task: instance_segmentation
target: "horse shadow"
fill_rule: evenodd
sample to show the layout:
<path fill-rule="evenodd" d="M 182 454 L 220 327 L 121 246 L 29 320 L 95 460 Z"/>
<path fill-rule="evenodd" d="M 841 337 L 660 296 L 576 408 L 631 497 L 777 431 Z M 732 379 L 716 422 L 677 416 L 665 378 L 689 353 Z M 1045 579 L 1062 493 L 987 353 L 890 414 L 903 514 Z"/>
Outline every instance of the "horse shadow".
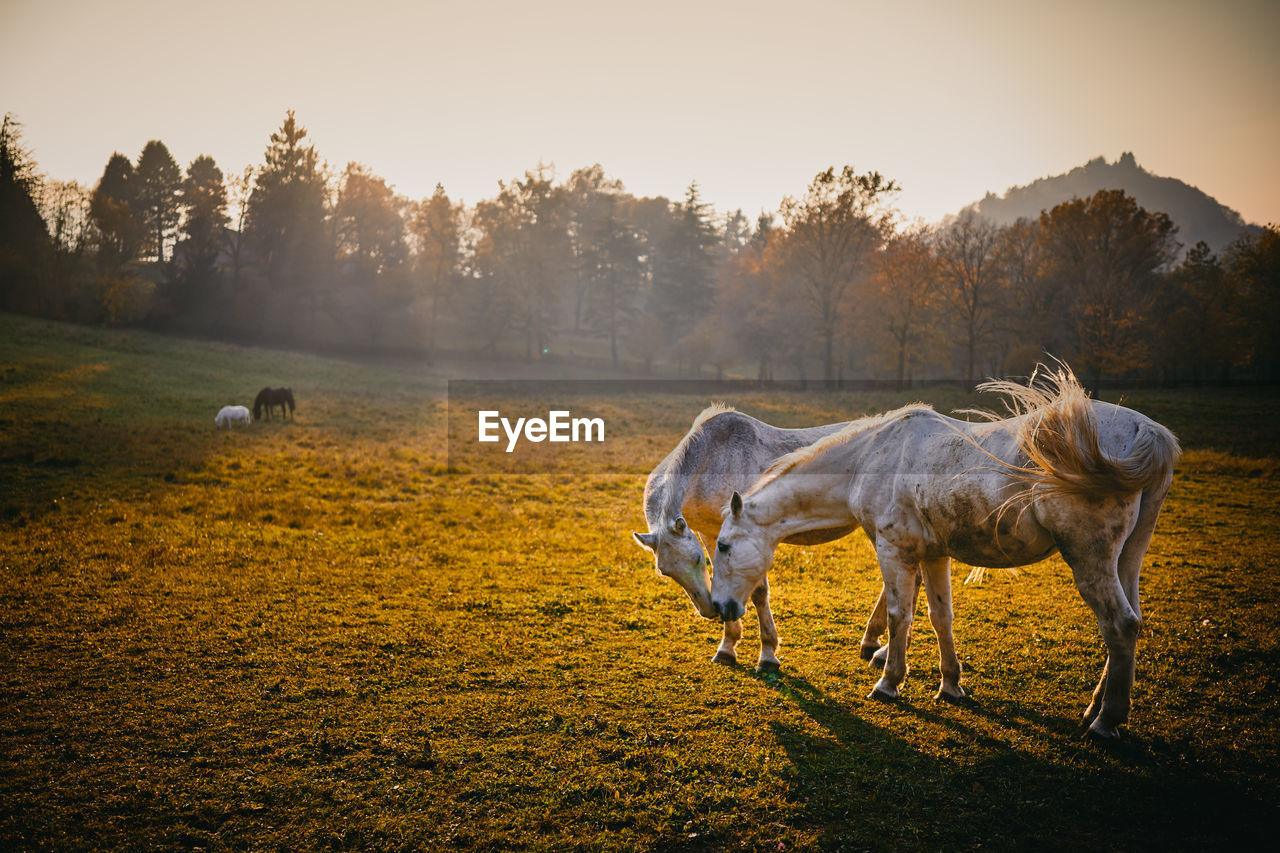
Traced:
<path fill-rule="evenodd" d="M 1164 744 L 1129 735 L 1118 744 L 1094 742 L 1072 718 L 1044 714 L 1014 699 L 972 700 L 960 707 L 906 695 L 891 705 L 888 723 L 867 718 L 872 699 L 833 698 L 805 677 L 790 673 L 763 674 L 741 669 L 742 681 L 776 693 L 815 725 L 798 724 L 783 713 L 768 724 L 789 762 L 777 775 L 785 800 L 800 810 L 796 823 L 817 833 L 822 849 L 901 849 L 974 847 L 1020 847 L 1053 839 L 1051 846 L 1171 847 L 1219 846 L 1227 835 L 1244 843 L 1262 841 L 1269 823 L 1261 816 L 1275 813 L 1255 792 L 1209 768 L 1181 760 Z"/>

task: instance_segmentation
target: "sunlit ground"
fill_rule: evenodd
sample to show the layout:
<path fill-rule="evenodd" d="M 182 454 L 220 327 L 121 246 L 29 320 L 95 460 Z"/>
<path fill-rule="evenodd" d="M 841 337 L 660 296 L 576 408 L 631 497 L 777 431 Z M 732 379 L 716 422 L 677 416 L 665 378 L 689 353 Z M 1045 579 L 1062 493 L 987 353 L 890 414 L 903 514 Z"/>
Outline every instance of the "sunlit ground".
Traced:
<path fill-rule="evenodd" d="M 937 649 L 926 619 L 919 620 L 904 699 L 892 707 L 865 700 L 874 680 L 856 645 L 880 581 L 862 534 L 828 546 L 785 549 L 770 577 L 782 641 L 780 677 L 711 665 L 719 627 L 696 617 L 680 589 L 655 577 L 650 557 L 633 544 L 645 476 L 709 400 L 677 397 L 646 400 L 651 433 L 613 451 L 606 467 L 547 476 L 447 472 L 442 379 L 409 362 L 356 363 L 0 317 L 0 591 L 0 846 L 32 848 L 664 849 L 1217 848 L 1259 841 L 1280 815 L 1280 648 L 1277 641 L 1277 397 L 1272 389 L 1132 393 L 1127 403 L 1174 428 L 1188 449 L 1143 570 L 1144 617 L 1132 719 L 1118 748 L 1081 740 L 1076 724 L 1105 658 L 1097 627 L 1059 559 L 962 588 L 965 567 L 956 568 L 957 639 L 973 706 L 935 705 Z M 779 425 L 842 419 L 907 403 L 915 394 L 747 395 L 729 402 Z M 291 384 L 299 401 L 295 422 L 216 432 L 213 413 L 266 385 Z M 922 392 L 941 409 L 992 401 Z M 758 635 L 748 613 L 741 659 L 753 661 Z"/>

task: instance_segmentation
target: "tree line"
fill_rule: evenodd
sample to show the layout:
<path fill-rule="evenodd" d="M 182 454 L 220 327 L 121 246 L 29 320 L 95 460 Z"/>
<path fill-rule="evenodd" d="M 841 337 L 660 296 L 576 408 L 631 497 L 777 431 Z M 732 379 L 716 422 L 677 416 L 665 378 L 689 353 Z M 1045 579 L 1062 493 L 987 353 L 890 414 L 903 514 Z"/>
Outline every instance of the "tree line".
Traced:
<path fill-rule="evenodd" d="M 940 225 L 906 222 L 894 205 L 900 186 L 880 173 L 833 167 L 818 173 L 803 192 L 752 222 L 740 211 L 719 214 L 692 183 L 679 200 L 634 196 L 596 164 L 561 179 L 544 164 L 500 185 L 497 195 L 467 207 L 438 186 L 430 198 L 408 200 L 362 164 L 328 167 L 291 111 L 268 141 L 262 163 L 229 176 L 207 155 L 181 168 L 161 140 L 149 141 L 135 159 L 115 152 L 94 187 L 42 177 L 11 115 L 0 133 L 0 309 L 77 322 L 144 327 L 287 346 L 368 348 L 542 359 L 578 358 L 638 371 L 812 381 L 831 386 L 853 379 L 915 380 L 1024 373 L 1048 352 L 1066 359 L 1095 384 L 1105 376 L 1187 382 L 1276 379 L 1280 233 L 1274 225 L 1239 238 L 1219 256 L 1202 243 L 1183 251 L 1168 215 L 1144 209 L 1121 190 L 1102 190 L 1001 227 L 970 213 Z"/>

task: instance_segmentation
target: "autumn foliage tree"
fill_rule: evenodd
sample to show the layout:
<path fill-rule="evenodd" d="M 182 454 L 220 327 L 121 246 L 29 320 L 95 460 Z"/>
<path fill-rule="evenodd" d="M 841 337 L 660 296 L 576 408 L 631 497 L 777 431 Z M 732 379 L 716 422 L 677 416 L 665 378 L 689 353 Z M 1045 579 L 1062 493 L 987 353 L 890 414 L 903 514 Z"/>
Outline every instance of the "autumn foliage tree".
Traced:
<path fill-rule="evenodd" d="M 972 213 L 966 213 L 937 237 L 937 253 L 941 275 L 940 281 L 943 298 L 948 305 L 964 348 L 966 383 L 975 381 L 980 348 L 993 336 L 1003 304 L 1000 291 L 1004 283 L 997 263 L 998 229 L 994 224 Z"/>
<path fill-rule="evenodd" d="M 1256 234 L 1243 234 L 1225 252 L 1225 266 L 1238 302 L 1240 314 L 1245 317 L 1244 336 L 1248 348 L 1247 357 L 1261 377 L 1274 381 L 1280 378 L 1280 228 L 1273 224 L 1266 227 Z"/>
<path fill-rule="evenodd" d="M 460 205 L 450 200 L 442 185 L 437 184 L 432 196 L 413 206 L 408 222 L 409 234 L 413 247 L 414 276 L 420 295 L 429 302 L 426 344 L 428 359 L 435 356 L 441 311 L 450 301 L 457 283 L 460 279 L 463 260 L 463 211 Z"/>
<path fill-rule="evenodd" d="M 822 343 L 823 379 L 829 386 L 836 378 L 836 342 L 850 295 L 856 283 L 870 272 L 870 259 L 890 230 L 891 214 L 887 207 L 888 199 L 899 190 L 896 183 L 875 172 L 857 174 L 850 165 L 838 171 L 831 167 L 815 176 L 803 197 L 784 199 L 781 210 L 784 230 L 782 237 L 787 266 L 794 276 L 801 304 L 810 312 L 813 328 Z"/>
<path fill-rule="evenodd" d="M 1120 372 L 1149 364 L 1152 352 L 1149 328 L 1146 323 L 1154 303 L 1161 271 L 1173 261 L 1176 252 L 1175 227 L 1166 213 L 1149 213 L 1121 190 L 1102 190 L 1091 197 L 1057 205 L 1040 217 L 1040 239 L 1045 254 L 1046 274 L 1068 295 L 1069 303 L 1065 318 L 1073 337 L 1073 350 L 1069 355 L 1081 373 L 1089 377 L 1096 393 L 1103 373 Z"/>
<path fill-rule="evenodd" d="M 903 226 L 892 204 L 899 187 L 878 173 L 828 167 L 775 213 L 762 213 L 754 228 L 742 213 L 719 214 L 692 182 L 679 200 L 633 196 L 597 163 L 557 180 L 553 167 L 540 165 L 472 206 L 450 199 L 441 187 L 421 201 L 399 197 L 388 181 L 355 162 L 339 173 L 323 162 L 294 113 L 289 111 L 266 145 L 262 164 L 226 176 L 208 156 L 193 160 L 182 182 L 165 144 L 151 140 L 136 160 L 114 153 L 93 189 L 41 177 L 19 142 L 17 122 L 6 116 L 0 142 L 0 307 L 66 319 L 151 326 L 315 346 L 416 347 L 433 359 L 441 349 L 509 355 L 607 358 L 616 368 L 698 375 L 708 364 L 720 375 L 786 379 L 895 378 L 900 386 L 919 379 L 1026 372 L 1048 354 L 1064 357 L 1093 384 L 1117 374 L 1199 382 L 1280 378 L 1280 241 L 1275 228 L 1249 228 L 1220 255 L 1196 245 L 1181 260 L 1172 222 L 1119 191 L 1101 191 L 1001 227 L 970 212 L 937 227 Z"/>
<path fill-rule="evenodd" d="M 543 355 L 548 349 L 554 329 L 554 313 L 562 296 L 560 288 L 570 264 L 568 237 L 564 226 L 565 200 L 561 188 L 556 186 L 549 168 L 540 166 L 520 179 L 501 185 L 497 198 L 478 203 L 474 220 L 479 234 L 476 246 L 475 265 L 477 273 L 486 280 L 484 304 L 472 304 L 474 318 L 490 334 L 499 328 L 493 324 L 512 325 L 523 334 L 526 360 Z"/>
<path fill-rule="evenodd" d="M 933 334 L 940 294 L 941 277 L 939 260 L 932 247 L 933 234 L 929 228 L 917 225 L 903 230 L 887 239 L 882 251 L 876 255 L 871 287 L 873 315 L 889 336 L 892 345 L 897 388 L 906 388 L 909 369 L 915 362 L 924 344 Z"/>

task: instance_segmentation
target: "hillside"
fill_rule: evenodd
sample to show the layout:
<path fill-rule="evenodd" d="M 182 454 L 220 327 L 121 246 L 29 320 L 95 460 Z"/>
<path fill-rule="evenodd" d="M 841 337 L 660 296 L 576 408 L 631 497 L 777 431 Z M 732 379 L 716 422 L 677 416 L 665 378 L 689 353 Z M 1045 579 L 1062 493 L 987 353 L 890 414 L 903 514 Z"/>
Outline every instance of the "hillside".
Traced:
<path fill-rule="evenodd" d="M 1203 240 L 1216 252 L 1220 252 L 1234 240 L 1242 230 L 1257 230 L 1257 226 L 1247 224 L 1238 213 L 1197 188 L 1175 178 L 1158 176 L 1139 166 L 1133 154 L 1128 151 L 1111 164 L 1099 157 L 1064 174 L 1039 179 L 1027 185 L 1010 188 L 1001 196 L 990 194 L 960 212 L 973 211 L 1000 224 L 1010 223 L 1022 217 L 1034 219 L 1043 211 L 1070 199 L 1087 197 L 1102 189 L 1120 189 L 1136 199 L 1146 210 L 1166 212 L 1178 227 L 1178 239 L 1186 249 Z"/>

